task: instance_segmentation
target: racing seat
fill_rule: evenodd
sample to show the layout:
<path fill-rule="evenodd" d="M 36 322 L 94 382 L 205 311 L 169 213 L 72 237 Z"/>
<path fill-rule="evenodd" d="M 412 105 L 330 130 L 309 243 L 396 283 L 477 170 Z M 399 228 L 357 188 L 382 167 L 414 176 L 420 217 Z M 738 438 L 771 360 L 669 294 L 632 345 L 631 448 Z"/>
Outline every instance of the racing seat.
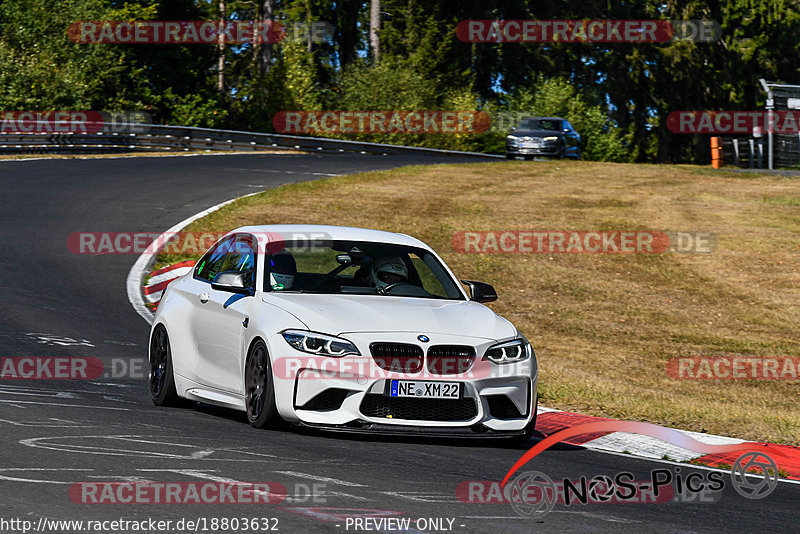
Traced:
<path fill-rule="evenodd" d="M 353 283 L 363 287 L 373 287 L 370 274 L 370 267 L 367 265 L 363 265 L 353 274 Z"/>

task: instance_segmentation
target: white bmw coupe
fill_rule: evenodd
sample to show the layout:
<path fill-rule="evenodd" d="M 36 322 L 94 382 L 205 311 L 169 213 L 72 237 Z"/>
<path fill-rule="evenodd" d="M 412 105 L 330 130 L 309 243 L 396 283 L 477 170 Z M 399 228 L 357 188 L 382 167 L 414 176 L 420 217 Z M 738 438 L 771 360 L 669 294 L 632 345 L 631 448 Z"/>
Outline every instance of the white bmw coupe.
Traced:
<path fill-rule="evenodd" d="M 245 411 L 252 426 L 262 428 L 290 423 L 332 430 L 507 438 L 516 441 L 528 440 L 535 426 L 537 402 L 537 364 L 532 346 L 512 324 L 482 304 L 498 298 L 489 284 L 458 280 L 431 247 L 404 234 L 349 227 L 302 225 L 245 226 L 228 233 L 199 260 L 193 270 L 170 284 L 157 308 L 149 345 L 149 390 L 155 405 L 168 405 L 186 399 Z"/>

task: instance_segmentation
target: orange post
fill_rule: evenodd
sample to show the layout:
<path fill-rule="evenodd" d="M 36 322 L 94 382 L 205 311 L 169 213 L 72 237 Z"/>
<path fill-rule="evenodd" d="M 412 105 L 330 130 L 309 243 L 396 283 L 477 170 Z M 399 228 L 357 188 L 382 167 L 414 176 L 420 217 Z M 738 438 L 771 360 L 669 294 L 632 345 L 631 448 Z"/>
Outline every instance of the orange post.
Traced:
<path fill-rule="evenodd" d="M 716 136 L 711 138 L 711 156 L 712 168 L 717 169 L 721 168 L 723 164 L 723 159 L 721 142 L 721 138 Z"/>

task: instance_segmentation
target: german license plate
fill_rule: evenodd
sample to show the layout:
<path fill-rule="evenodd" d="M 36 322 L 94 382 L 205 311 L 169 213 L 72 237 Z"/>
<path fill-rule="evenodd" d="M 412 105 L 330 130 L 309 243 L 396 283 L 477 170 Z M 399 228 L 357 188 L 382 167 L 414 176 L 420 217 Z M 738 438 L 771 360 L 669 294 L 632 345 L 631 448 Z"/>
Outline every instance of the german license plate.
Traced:
<path fill-rule="evenodd" d="M 459 399 L 461 395 L 461 384 L 456 382 L 421 381 L 391 380 L 390 383 L 389 396 L 396 397 L 431 398 L 440 399 Z"/>
<path fill-rule="evenodd" d="M 531 141 L 527 142 L 523 142 L 522 144 L 522 148 L 540 148 L 541 146 L 541 142 Z"/>

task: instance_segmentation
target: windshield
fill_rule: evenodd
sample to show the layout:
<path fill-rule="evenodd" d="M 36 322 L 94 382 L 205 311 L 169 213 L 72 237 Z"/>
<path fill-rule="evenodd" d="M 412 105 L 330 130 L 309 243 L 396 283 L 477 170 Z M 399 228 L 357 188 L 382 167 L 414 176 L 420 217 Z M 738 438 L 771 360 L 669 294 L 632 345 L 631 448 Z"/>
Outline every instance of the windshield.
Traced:
<path fill-rule="evenodd" d="M 526 119 L 522 121 L 519 129 L 526 130 L 544 130 L 561 131 L 561 120 L 545 119 Z"/>
<path fill-rule="evenodd" d="M 325 241 L 319 242 L 300 241 L 284 243 L 284 249 L 268 255 L 265 273 L 265 291 L 334 294 L 354 294 L 464 300 L 463 296 L 456 283 L 435 256 L 425 249 L 380 243 L 345 241 Z"/>

